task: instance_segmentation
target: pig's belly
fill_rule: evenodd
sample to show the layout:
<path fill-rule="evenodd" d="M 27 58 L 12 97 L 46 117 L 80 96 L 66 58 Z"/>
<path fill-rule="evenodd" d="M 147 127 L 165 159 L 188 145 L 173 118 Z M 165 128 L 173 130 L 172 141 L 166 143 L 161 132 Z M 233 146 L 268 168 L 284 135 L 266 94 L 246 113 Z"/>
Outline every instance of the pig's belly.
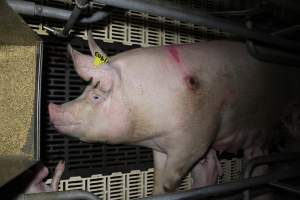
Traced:
<path fill-rule="evenodd" d="M 244 149 L 255 146 L 261 147 L 262 146 L 267 142 L 268 137 L 268 133 L 266 130 L 262 129 L 257 129 L 253 128 L 255 129 L 240 129 L 232 131 L 224 136 L 224 137 L 219 139 L 214 142 L 212 147 L 216 150 L 220 152 L 224 152 L 224 151 L 232 153 L 236 153 L 239 149 Z"/>

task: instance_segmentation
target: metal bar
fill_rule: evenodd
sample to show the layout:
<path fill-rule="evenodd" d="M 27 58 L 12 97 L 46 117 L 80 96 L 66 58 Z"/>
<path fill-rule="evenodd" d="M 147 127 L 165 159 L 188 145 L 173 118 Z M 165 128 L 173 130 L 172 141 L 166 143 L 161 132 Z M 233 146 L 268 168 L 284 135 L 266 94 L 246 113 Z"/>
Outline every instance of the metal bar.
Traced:
<path fill-rule="evenodd" d="M 246 165 L 245 169 L 243 173 L 244 174 L 243 176 L 245 179 L 250 177 L 253 169 L 258 165 L 270 163 L 274 163 L 285 162 L 289 161 L 300 160 L 300 153 L 285 153 L 283 154 L 271 155 L 267 156 L 263 156 L 257 157 L 249 161 Z"/>
<path fill-rule="evenodd" d="M 237 194 L 229 195 L 224 197 L 224 196 L 216 198 L 215 200 L 239 200 L 243 199 L 243 193 L 239 193 Z M 273 191 L 269 189 L 257 189 L 259 190 L 255 190 L 251 191 L 251 196 L 254 197 L 262 195 Z"/>
<path fill-rule="evenodd" d="M 69 19 L 65 25 L 61 33 L 63 37 L 64 36 L 68 36 L 69 32 L 72 27 L 76 22 L 82 11 L 82 8 L 79 8 L 76 4 L 73 10 Z M 82 5 L 86 4 L 89 1 L 87 0 L 80 0 Z"/>
<path fill-rule="evenodd" d="M 268 62 L 276 64 L 280 64 L 295 67 L 300 67 L 299 65 L 300 61 L 300 57 L 298 55 L 285 52 L 268 48 L 260 47 L 257 46 L 251 41 L 246 40 L 246 46 L 248 51 L 250 55 L 256 59 L 264 62 Z"/>
<path fill-rule="evenodd" d="M 148 13 L 153 15 L 160 16 L 168 17 L 169 18 L 200 25 L 204 25 L 210 28 L 217 28 L 227 32 L 235 33 L 247 39 L 265 43 L 266 44 L 273 45 L 287 49 L 292 50 L 299 52 L 300 50 L 300 44 L 294 41 L 282 39 L 272 36 L 268 34 L 247 29 L 243 24 L 239 24 L 226 20 L 211 16 L 207 13 L 203 11 L 199 10 L 183 8 L 182 7 L 165 1 L 151 0 L 94 0 L 94 2 L 101 3 L 111 6 Z"/>
<path fill-rule="evenodd" d="M 100 21 L 109 15 L 109 13 L 102 11 L 98 11 L 94 13 L 89 17 L 82 18 L 80 21 L 80 23 L 89 24 L 94 23 Z"/>
<path fill-rule="evenodd" d="M 259 165 L 270 163 L 274 163 L 285 162 L 289 161 L 300 160 L 300 153 L 284 153 L 286 154 L 271 155 L 267 156 L 263 156 L 257 157 L 251 160 L 247 163 L 243 173 L 243 178 L 246 179 L 247 179 L 252 176 L 251 175 L 254 168 Z M 244 200 L 249 200 L 250 198 L 249 190 L 245 191 L 244 192 Z"/>
<path fill-rule="evenodd" d="M 246 42 L 246 46 L 248 51 L 250 55 L 256 59 L 264 62 L 268 62 L 278 64 L 286 65 L 290 66 L 299 67 L 300 59 L 298 55 L 273 49 L 260 47 L 259 48 L 255 45 L 253 41 L 247 40 Z M 251 21 L 246 21 L 246 26 L 251 30 L 253 26 Z M 245 199 L 249 199 L 249 196 L 248 198 Z"/>
<path fill-rule="evenodd" d="M 270 34 L 273 35 L 285 35 L 298 31 L 300 31 L 300 25 L 298 25 L 300 24 L 296 25 L 283 29 L 276 31 Z"/>
<path fill-rule="evenodd" d="M 37 16 L 50 18 L 62 20 L 68 20 L 70 17 L 72 12 L 68 10 L 61 9 L 45 6 L 39 5 L 32 2 L 17 0 L 7 0 L 8 4 L 17 12 L 22 15 Z M 89 17 L 82 18 L 79 22 L 82 23 L 93 23 L 101 20 L 108 16 L 108 13 L 103 11 L 98 11 L 94 13 Z"/>
<path fill-rule="evenodd" d="M 99 198 L 93 194 L 89 192 L 76 190 L 72 190 L 74 191 L 56 192 L 48 192 L 40 193 L 24 194 L 22 198 L 18 199 L 19 200 L 99 200 Z"/>
<path fill-rule="evenodd" d="M 34 3 L 35 2 L 31 2 L 16 0 L 7 0 L 8 4 L 17 12 L 20 14 L 26 15 L 37 16 L 53 18 L 57 19 L 66 20 L 70 17 L 71 13 L 71 11 L 64 10 L 62 9 L 54 8 L 46 6 L 42 6 Z"/>
<path fill-rule="evenodd" d="M 214 11 L 208 13 L 215 16 L 245 16 L 256 15 L 262 12 L 263 10 L 259 8 L 249 8 L 251 9 L 240 10 L 224 11 Z"/>
<path fill-rule="evenodd" d="M 281 8 L 288 9 L 286 10 L 292 11 L 298 13 L 300 10 L 300 4 L 298 0 L 268 0 L 272 3 Z"/>
<path fill-rule="evenodd" d="M 296 194 L 300 196 L 300 189 L 294 186 L 288 184 L 276 182 L 269 183 L 270 186 L 280 189 L 281 189 L 291 193 Z"/>
<path fill-rule="evenodd" d="M 230 192 L 242 190 L 267 184 L 271 182 L 298 177 L 300 176 L 300 170 L 296 169 L 285 170 L 274 172 L 270 174 L 261 176 L 253 177 L 248 179 L 244 179 L 224 184 L 209 186 L 198 189 L 191 190 L 186 192 L 178 192 L 162 195 L 145 198 L 143 199 L 147 200 L 186 200 L 203 199 L 209 197 L 216 196 L 222 194 L 222 195 Z"/>

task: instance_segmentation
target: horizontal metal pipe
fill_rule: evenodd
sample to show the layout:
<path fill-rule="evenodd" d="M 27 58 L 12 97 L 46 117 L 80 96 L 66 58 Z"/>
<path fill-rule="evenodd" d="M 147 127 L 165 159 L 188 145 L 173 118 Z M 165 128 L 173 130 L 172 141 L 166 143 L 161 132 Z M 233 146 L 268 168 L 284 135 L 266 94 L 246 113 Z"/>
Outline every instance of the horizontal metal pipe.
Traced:
<path fill-rule="evenodd" d="M 255 15 L 262 12 L 262 9 L 254 8 L 249 8 L 251 9 L 241 10 L 224 11 L 215 11 L 209 12 L 209 14 L 217 16 L 246 16 Z"/>
<path fill-rule="evenodd" d="M 300 12 L 300 4 L 299 0 L 268 0 L 272 3 L 276 5 L 281 8 L 288 9 L 286 10 L 292 11 L 297 13 Z"/>
<path fill-rule="evenodd" d="M 38 16 L 56 19 L 63 20 L 67 20 L 70 18 L 72 11 L 61 9 L 46 6 L 42 6 L 34 3 L 34 2 L 23 1 L 19 0 L 7 0 L 8 4 L 17 12 L 20 14 L 25 15 L 34 16 Z M 108 16 L 108 13 L 103 11 L 98 11 L 94 13 L 89 17 L 82 18 L 79 22 L 82 23 L 94 23 L 103 19 Z"/>
<path fill-rule="evenodd" d="M 26 194 L 19 200 L 99 200 L 99 198 L 93 194 L 89 192 L 76 190 L 72 190 L 74 191 L 56 192 L 50 192 L 38 193 Z"/>
<path fill-rule="evenodd" d="M 246 164 L 243 174 L 243 178 L 245 178 L 245 179 L 250 177 L 253 170 L 256 166 L 264 164 L 276 163 L 283 162 L 291 161 L 300 160 L 300 153 L 285 153 L 281 154 L 264 156 L 257 157 L 249 161 Z"/>
<path fill-rule="evenodd" d="M 294 41 L 286 40 L 275 37 L 268 34 L 247 29 L 244 25 L 240 24 L 234 23 L 230 21 L 211 16 L 205 12 L 193 9 L 180 7 L 165 1 L 151 0 L 94 0 L 94 2 L 103 3 L 107 5 L 121 8 L 131 10 L 148 13 L 152 15 L 168 17 L 169 18 L 200 25 L 204 25 L 210 28 L 215 28 L 220 29 L 224 31 L 234 33 L 248 39 L 265 43 L 271 45 L 273 45 L 287 49 L 296 51 L 300 52 L 300 44 Z"/>
<path fill-rule="evenodd" d="M 272 182 L 274 183 L 270 183 L 269 185 L 275 188 L 279 189 L 284 190 L 291 193 L 296 194 L 299 196 L 300 196 L 300 189 L 294 186 L 283 183 L 277 182 Z"/>
<path fill-rule="evenodd" d="M 216 200 L 239 200 L 243 199 L 243 195 L 244 194 L 240 193 L 235 194 L 237 193 L 233 194 L 223 197 L 225 196 L 223 194 L 222 197 L 214 198 Z M 251 197 L 254 197 L 262 195 L 268 193 L 272 192 L 272 190 L 265 188 L 267 189 L 259 189 L 251 191 Z"/>
<path fill-rule="evenodd" d="M 271 63 L 284 65 L 294 67 L 300 67 L 299 62 L 300 64 L 300 59 L 299 55 L 294 54 L 268 48 L 262 47 L 256 45 L 251 41 L 247 41 L 246 43 L 247 49 L 250 55 L 254 57 L 256 59 L 265 62 L 269 62 Z"/>
<path fill-rule="evenodd" d="M 37 16 L 53 18 L 57 19 L 66 20 L 70 17 L 71 13 L 71 11 L 69 11 L 61 9 L 38 5 L 33 2 L 22 1 L 18 0 L 7 0 L 8 4 L 17 12 L 20 14 L 26 15 Z"/>
<path fill-rule="evenodd" d="M 296 25 L 283 29 L 273 32 L 272 31 L 272 35 L 287 35 L 295 32 L 300 31 L 300 24 Z"/>
<path fill-rule="evenodd" d="M 271 173 L 271 174 L 260 176 L 250 178 L 219 185 L 209 186 L 198 189 L 191 190 L 186 192 L 178 192 L 162 195 L 155 196 L 146 198 L 143 199 L 147 200 L 188 200 L 203 199 L 209 197 L 216 196 L 221 194 L 225 194 L 230 192 L 237 191 L 249 188 L 263 185 L 267 184 L 271 182 L 298 177 L 300 176 L 300 171 L 296 168 L 293 170 L 284 170 Z"/>

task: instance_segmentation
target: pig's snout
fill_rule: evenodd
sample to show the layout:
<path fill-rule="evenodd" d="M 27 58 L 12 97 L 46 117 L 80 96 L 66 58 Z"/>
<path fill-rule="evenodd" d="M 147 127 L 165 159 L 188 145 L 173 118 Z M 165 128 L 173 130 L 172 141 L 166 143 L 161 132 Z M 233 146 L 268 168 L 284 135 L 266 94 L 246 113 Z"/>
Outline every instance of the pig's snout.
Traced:
<path fill-rule="evenodd" d="M 73 123 L 74 121 L 70 113 L 66 112 L 62 107 L 61 105 L 57 105 L 52 103 L 51 102 L 48 106 L 50 121 L 57 129 L 57 126 L 68 125 Z"/>
<path fill-rule="evenodd" d="M 61 133 L 70 134 L 74 135 L 77 132 L 82 129 L 82 123 L 79 119 L 75 118 L 73 113 L 67 110 L 63 106 L 50 103 L 48 106 L 50 121 L 57 130 Z"/>
<path fill-rule="evenodd" d="M 57 118 L 57 116 L 61 113 L 62 113 L 61 109 L 58 105 L 51 103 L 48 105 L 48 108 L 50 120 L 53 124 L 54 122 Z"/>

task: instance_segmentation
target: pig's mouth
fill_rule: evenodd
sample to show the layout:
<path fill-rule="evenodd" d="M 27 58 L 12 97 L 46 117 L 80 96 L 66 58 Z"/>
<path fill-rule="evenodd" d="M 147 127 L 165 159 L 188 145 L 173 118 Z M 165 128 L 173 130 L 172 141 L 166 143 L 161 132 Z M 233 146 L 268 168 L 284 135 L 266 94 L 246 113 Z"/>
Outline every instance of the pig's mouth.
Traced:
<path fill-rule="evenodd" d="M 77 132 L 82 128 L 83 122 L 80 120 L 75 118 L 71 113 L 66 111 L 60 106 L 50 103 L 49 106 L 49 113 L 50 121 L 53 125 L 59 132 L 67 134 L 70 133 Z"/>
<path fill-rule="evenodd" d="M 58 122 L 53 121 L 52 123 L 53 125 L 59 132 L 69 134 L 67 133 L 71 133 L 77 130 L 78 132 L 78 130 L 82 125 L 83 124 L 79 122 L 73 123 L 75 122 L 69 123 L 65 123 L 60 121 Z"/>
<path fill-rule="evenodd" d="M 69 123 L 55 121 L 51 122 L 54 124 L 52 125 L 59 126 L 63 126 L 61 127 L 66 126 L 74 126 L 82 124 L 79 122 L 73 123 L 75 122 Z"/>
<path fill-rule="evenodd" d="M 76 127 L 80 126 L 80 123 L 65 124 L 62 124 L 54 123 L 54 126 L 57 127 Z"/>

